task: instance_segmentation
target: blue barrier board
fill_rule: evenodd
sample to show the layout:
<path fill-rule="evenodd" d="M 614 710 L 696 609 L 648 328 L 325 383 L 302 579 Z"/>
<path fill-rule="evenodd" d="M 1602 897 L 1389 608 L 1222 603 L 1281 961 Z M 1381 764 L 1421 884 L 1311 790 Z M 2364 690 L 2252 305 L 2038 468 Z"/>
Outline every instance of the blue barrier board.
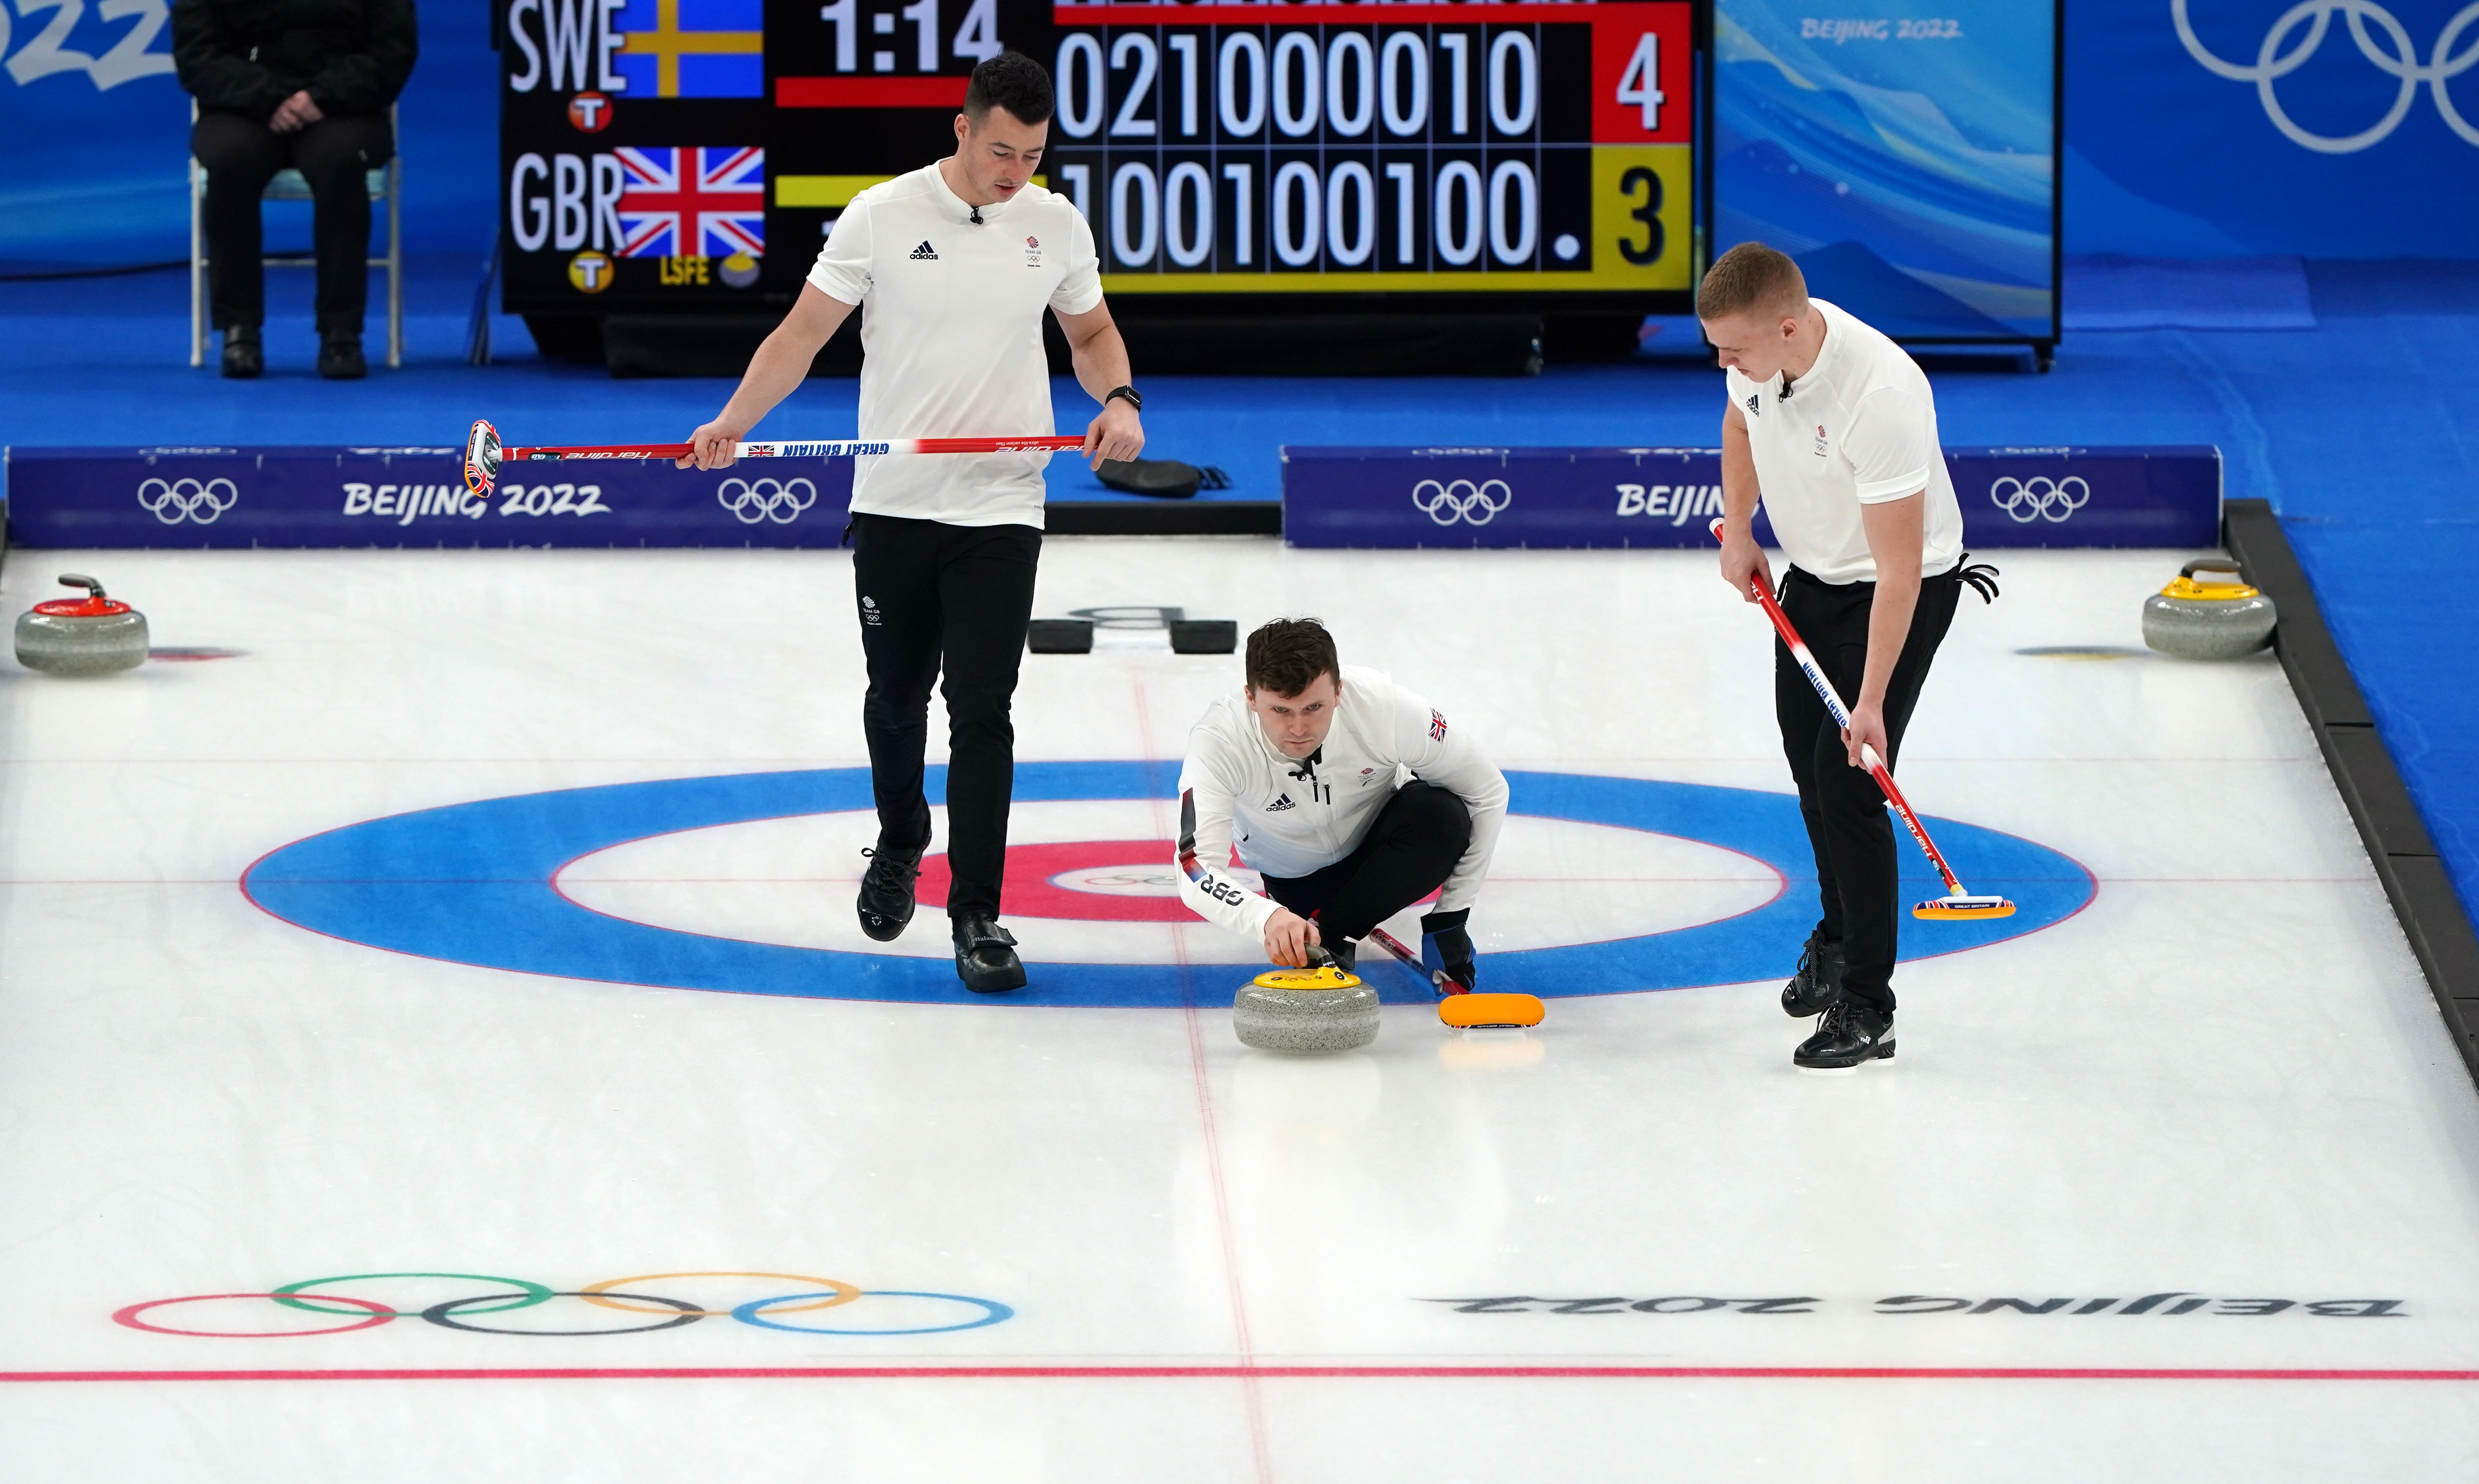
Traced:
<path fill-rule="evenodd" d="M 1288 544 L 1318 548 L 1675 548 L 1707 544 L 1707 523 L 1722 510 L 1720 449 L 1684 448 L 1287 447 L 1283 451 L 1283 528 Z M 2211 547 L 2219 541 L 2221 484 L 2220 451 L 2210 445 L 2141 448 L 1979 448 L 1945 449 L 1971 547 Z M 1770 528 L 1759 515 L 1758 538 L 1770 541 Z"/>
<path fill-rule="evenodd" d="M 740 547 L 832 548 L 846 525 L 854 467 L 850 460 L 752 460 L 721 472 L 678 471 L 662 461 L 568 461 L 506 465 L 491 496 L 474 496 L 463 484 L 460 448 L 12 448 L 6 451 L 11 540 L 39 548 Z"/>

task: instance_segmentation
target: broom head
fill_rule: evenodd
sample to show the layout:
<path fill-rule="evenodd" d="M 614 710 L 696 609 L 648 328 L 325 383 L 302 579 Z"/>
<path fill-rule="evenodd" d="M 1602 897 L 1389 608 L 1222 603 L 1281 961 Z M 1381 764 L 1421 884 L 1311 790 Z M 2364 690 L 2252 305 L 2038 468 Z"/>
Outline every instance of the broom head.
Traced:
<path fill-rule="evenodd" d="M 1542 1000 L 1527 993 L 1475 993 L 1448 995 L 1439 1003 L 1439 1016 L 1445 1025 L 1461 1029 L 1505 1027 L 1528 1027 L 1541 1023 L 1546 1012 Z"/>
<path fill-rule="evenodd" d="M 2012 915 L 2016 911 L 2015 904 L 2002 896 L 1957 894 L 1916 903 L 1912 909 L 1913 917 L 1925 920 L 1961 921 L 1999 918 Z"/>

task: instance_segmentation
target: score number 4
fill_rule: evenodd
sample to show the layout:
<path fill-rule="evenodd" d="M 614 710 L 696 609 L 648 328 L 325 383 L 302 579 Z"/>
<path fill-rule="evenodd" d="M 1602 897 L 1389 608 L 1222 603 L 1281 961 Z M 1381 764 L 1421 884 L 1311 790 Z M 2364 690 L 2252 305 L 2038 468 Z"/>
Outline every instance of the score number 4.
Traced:
<path fill-rule="evenodd" d="M 1642 126 L 1647 133 L 1658 132 L 1658 110 L 1667 99 L 1658 87 L 1659 37 L 1651 32 L 1641 35 L 1618 85 L 1616 100 L 1620 105 L 1640 106 Z"/>

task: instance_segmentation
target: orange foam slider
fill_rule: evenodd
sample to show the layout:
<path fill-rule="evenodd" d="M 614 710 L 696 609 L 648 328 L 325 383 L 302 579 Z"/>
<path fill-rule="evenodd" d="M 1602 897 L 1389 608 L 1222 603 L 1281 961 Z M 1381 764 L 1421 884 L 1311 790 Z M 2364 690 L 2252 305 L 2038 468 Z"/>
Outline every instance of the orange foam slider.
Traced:
<path fill-rule="evenodd" d="M 1541 1023 L 1546 1013 L 1543 1002 L 1533 995 L 1514 993 L 1465 993 L 1445 996 L 1439 1004 L 1439 1014 L 1443 1023 L 1454 1028 L 1528 1027 Z"/>

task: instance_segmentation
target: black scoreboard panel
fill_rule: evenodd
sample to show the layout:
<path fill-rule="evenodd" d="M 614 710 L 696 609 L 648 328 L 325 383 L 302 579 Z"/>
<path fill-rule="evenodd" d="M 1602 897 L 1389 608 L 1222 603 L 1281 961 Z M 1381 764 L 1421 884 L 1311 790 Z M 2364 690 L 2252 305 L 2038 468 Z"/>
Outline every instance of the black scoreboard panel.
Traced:
<path fill-rule="evenodd" d="M 1694 275 L 1699 8 L 1689 0 L 1607 4 L 1061 6 L 1004 0 L 500 0 L 505 306 L 526 314 L 785 306 L 796 294 L 824 232 L 857 191 L 952 151 L 952 122 L 972 66 L 1004 46 L 1043 59 L 1060 90 L 1042 181 L 1075 200 L 1093 226 L 1109 292 L 1269 303 L 1272 295 L 1382 294 L 1582 307 L 1682 308 Z"/>

